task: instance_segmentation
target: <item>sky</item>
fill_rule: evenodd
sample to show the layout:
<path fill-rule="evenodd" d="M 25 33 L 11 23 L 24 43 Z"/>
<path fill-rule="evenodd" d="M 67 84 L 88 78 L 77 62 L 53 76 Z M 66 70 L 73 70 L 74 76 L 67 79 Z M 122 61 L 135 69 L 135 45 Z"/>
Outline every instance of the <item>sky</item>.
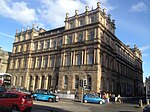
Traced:
<path fill-rule="evenodd" d="M 150 76 L 150 21 L 150 4 L 149 0 L 0 0 L 0 47 L 5 50 L 11 52 L 14 40 L 14 38 L 16 31 L 17 30 L 21 31 L 22 28 L 26 29 L 27 26 L 32 27 L 32 24 L 34 24 L 40 28 L 44 28 L 44 29 L 48 30 L 63 26 L 65 25 L 64 22 L 66 13 L 69 13 L 69 16 L 74 16 L 76 8 L 80 13 L 86 12 L 85 11 L 85 6 L 89 6 L 89 10 L 93 8 L 96 8 L 97 2 L 101 2 L 101 8 L 106 8 L 107 12 L 107 14 L 111 14 L 111 19 L 115 19 L 116 29 L 116 35 L 124 44 L 129 45 L 133 47 L 135 43 L 139 49 L 140 49 L 142 53 L 143 65 L 143 80 L 146 77 Z"/>

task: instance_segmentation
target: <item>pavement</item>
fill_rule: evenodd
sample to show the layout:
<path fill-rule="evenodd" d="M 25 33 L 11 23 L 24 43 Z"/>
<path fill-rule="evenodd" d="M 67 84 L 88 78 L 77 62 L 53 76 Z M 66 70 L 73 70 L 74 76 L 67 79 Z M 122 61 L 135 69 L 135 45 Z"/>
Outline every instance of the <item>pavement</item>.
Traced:
<path fill-rule="evenodd" d="M 80 100 L 74 101 L 73 100 L 61 99 L 61 101 L 59 102 L 48 102 L 38 101 L 34 101 L 34 105 L 32 111 L 33 112 L 143 112 L 143 108 L 141 106 L 140 108 L 138 104 L 120 103 L 122 104 L 118 103 L 111 103 L 105 104 L 99 105 L 101 104 L 85 103 L 81 103 Z"/>

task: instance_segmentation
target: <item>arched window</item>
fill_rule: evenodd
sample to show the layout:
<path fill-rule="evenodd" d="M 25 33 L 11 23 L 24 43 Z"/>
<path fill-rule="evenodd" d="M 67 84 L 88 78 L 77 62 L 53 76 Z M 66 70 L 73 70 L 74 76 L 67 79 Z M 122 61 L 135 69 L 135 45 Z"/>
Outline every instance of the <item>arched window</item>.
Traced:
<path fill-rule="evenodd" d="M 66 74 L 64 77 L 64 89 L 67 89 L 68 87 L 68 76 Z"/>
<path fill-rule="evenodd" d="M 92 79 L 90 75 L 88 75 L 87 78 L 87 89 L 90 90 L 92 89 Z"/>
<path fill-rule="evenodd" d="M 75 89 L 79 89 L 79 76 L 76 75 L 75 78 Z"/>

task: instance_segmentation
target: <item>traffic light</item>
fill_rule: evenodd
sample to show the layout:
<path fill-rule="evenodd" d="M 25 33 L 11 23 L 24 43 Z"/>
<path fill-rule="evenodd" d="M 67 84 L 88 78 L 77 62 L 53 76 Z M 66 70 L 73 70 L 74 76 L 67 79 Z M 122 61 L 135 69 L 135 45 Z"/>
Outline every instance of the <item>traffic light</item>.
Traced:
<path fill-rule="evenodd" d="M 83 86 L 86 87 L 87 85 L 87 80 L 85 79 L 83 79 Z"/>
<path fill-rule="evenodd" d="M 79 80 L 79 83 L 80 87 L 83 87 L 83 80 L 81 80 L 83 79 Z"/>

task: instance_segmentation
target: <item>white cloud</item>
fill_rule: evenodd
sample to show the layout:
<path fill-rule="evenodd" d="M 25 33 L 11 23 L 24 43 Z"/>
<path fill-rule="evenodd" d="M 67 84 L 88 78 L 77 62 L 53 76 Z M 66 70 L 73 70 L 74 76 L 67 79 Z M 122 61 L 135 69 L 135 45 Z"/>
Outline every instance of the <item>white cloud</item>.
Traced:
<path fill-rule="evenodd" d="M 150 46 L 144 46 L 139 49 L 143 52 L 144 52 L 148 50 L 150 50 Z"/>
<path fill-rule="evenodd" d="M 144 46 L 139 49 L 142 51 L 142 56 L 145 57 L 149 56 L 150 54 L 149 50 L 150 52 L 150 45 L 146 46 Z"/>
<path fill-rule="evenodd" d="M 79 12 L 79 14 L 85 12 L 85 6 L 89 6 L 89 10 L 91 10 L 93 6 L 94 10 L 97 6 L 97 2 L 100 1 L 101 3 L 101 7 L 104 8 L 104 6 L 107 10 L 107 12 L 108 12 L 114 9 L 116 7 L 111 6 L 108 1 L 109 0 L 42 0 L 37 3 L 36 7 L 29 8 L 27 3 L 25 2 L 32 3 L 28 1 L 21 1 L 15 2 L 12 0 L 1 0 L 0 7 L 0 15 L 5 17 L 10 18 L 17 21 L 21 23 L 25 26 L 31 26 L 31 24 L 39 24 L 39 27 L 43 27 L 47 29 L 49 26 L 49 28 L 53 28 L 61 26 L 64 26 L 64 22 L 66 13 L 68 12 L 69 14 L 69 16 L 74 16 L 76 8 Z M 32 4 L 31 5 L 32 7 Z"/>
<path fill-rule="evenodd" d="M 24 2 L 14 2 L 11 0 L 1 0 L 0 3 L 1 1 L 0 6 L 0 15 L 5 17 L 10 18 L 17 21 L 21 22 L 23 24 L 30 24 L 36 20 L 37 20 L 35 10 L 27 7 L 27 4 Z"/>
<path fill-rule="evenodd" d="M 89 6 L 89 10 L 90 10 L 93 8 L 91 7 L 96 8 L 97 3 L 99 0 L 69 0 L 41 0 L 41 7 L 38 8 L 39 15 L 39 19 L 42 19 L 39 21 L 41 21 L 45 24 L 49 24 L 49 26 L 53 28 L 55 27 L 64 26 L 64 22 L 66 13 L 68 12 L 69 14 L 69 16 L 74 16 L 76 8 L 80 13 L 86 12 L 85 11 L 85 6 Z M 107 10 L 108 8 L 107 12 L 109 12 L 109 11 L 114 9 L 115 8 L 111 6 L 108 2 L 108 0 L 103 0 L 99 1 L 102 3 L 102 8 L 106 7 Z"/>
<path fill-rule="evenodd" d="M 148 10 L 147 6 L 142 2 L 137 2 L 139 3 L 135 4 L 131 7 L 131 11 L 136 12 L 144 12 Z"/>
<path fill-rule="evenodd" d="M 14 36 L 7 34 L 0 32 L 0 36 L 5 37 L 12 38 L 16 38 Z"/>

